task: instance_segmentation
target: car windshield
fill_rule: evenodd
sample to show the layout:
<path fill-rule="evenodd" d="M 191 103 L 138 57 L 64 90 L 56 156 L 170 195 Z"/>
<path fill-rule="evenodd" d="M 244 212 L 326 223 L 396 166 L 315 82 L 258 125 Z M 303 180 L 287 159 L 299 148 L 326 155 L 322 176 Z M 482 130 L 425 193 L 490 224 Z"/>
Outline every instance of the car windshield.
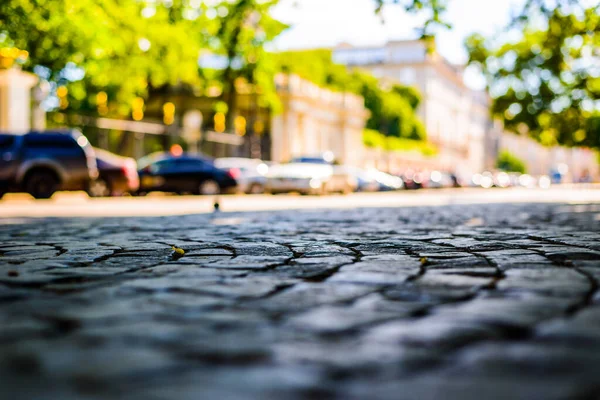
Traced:
<path fill-rule="evenodd" d="M 143 169 L 156 162 L 163 158 L 164 158 L 164 153 L 154 153 L 149 155 L 148 155 L 141 158 L 137 161 L 138 167 L 138 168 Z"/>
<path fill-rule="evenodd" d="M 293 159 L 292 162 L 297 163 L 305 163 L 324 164 L 331 164 L 324 159 L 319 157 L 299 157 Z"/>

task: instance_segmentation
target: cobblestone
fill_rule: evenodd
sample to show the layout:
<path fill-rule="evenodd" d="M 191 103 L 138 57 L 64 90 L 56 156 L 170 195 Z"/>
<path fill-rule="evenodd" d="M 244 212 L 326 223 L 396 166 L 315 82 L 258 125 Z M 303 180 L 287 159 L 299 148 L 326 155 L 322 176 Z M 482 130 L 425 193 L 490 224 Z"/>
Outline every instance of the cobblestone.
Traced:
<path fill-rule="evenodd" d="M 0 226 L 0 399 L 172 399 L 225 398 L 229 399 L 324 398 L 355 399 L 600 399 L 597 372 L 600 368 L 600 205 L 509 204 L 410 208 L 240 213 L 151 218 L 58 219 L 26 220 Z M 174 253 L 172 246 L 185 250 L 183 254 Z"/>

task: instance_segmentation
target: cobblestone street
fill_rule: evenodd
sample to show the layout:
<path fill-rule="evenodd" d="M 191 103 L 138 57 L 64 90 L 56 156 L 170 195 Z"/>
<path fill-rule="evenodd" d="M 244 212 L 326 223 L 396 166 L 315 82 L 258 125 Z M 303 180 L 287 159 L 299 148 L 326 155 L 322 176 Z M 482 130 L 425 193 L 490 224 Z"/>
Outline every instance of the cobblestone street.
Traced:
<path fill-rule="evenodd" d="M 9 219 L 0 226 L 0 398 L 5 399 L 270 399 L 590 399 L 600 399 L 600 204 L 484 204 L 374 209 L 221 213 L 187 216 L 80 219 Z"/>

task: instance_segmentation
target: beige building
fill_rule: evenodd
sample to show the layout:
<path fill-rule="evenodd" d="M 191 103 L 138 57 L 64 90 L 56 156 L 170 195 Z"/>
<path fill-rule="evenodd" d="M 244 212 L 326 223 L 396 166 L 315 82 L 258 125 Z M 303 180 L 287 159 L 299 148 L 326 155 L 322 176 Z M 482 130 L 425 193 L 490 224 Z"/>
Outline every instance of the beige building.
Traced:
<path fill-rule="evenodd" d="M 345 164 L 358 165 L 362 164 L 364 147 L 362 140 L 363 130 L 369 115 L 364 106 L 364 101 L 362 97 L 348 93 L 334 92 L 320 87 L 295 75 L 281 74 L 276 77 L 277 92 L 282 104 L 281 112 L 273 115 L 271 119 L 271 157 L 273 161 L 282 162 L 288 161 L 295 156 L 310 155 L 317 155 L 328 151 L 332 151 L 338 161 Z"/>
<path fill-rule="evenodd" d="M 533 175 L 549 175 L 558 170 L 563 170 L 565 182 L 578 182 L 584 175 L 589 174 L 596 182 L 600 177 L 600 171 L 597 153 L 589 149 L 583 148 L 570 148 L 558 146 L 550 147 L 543 146 L 530 138 L 506 132 L 502 135 L 501 144 L 501 149 L 508 151 L 512 154 L 525 162 L 527 168 L 527 172 Z"/>
<path fill-rule="evenodd" d="M 422 94 L 422 101 L 418 113 L 425 125 L 429 141 L 437 145 L 440 151 L 434 163 L 439 168 L 465 174 L 479 172 L 490 167 L 496 157 L 498 130 L 494 128 L 489 113 L 490 100 L 486 93 L 473 91 L 464 84 L 461 69 L 449 63 L 435 52 L 428 52 L 426 43 L 418 40 L 412 41 L 392 41 L 381 47 L 354 47 L 343 45 L 335 49 L 333 53 L 334 62 L 367 70 L 381 80 L 417 87 Z"/>

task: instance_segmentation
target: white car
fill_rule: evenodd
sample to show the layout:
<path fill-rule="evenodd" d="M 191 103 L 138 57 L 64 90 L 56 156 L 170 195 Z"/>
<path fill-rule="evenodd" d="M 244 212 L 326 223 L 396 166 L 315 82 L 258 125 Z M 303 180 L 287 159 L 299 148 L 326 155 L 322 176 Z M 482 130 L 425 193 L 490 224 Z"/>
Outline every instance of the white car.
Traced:
<path fill-rule="evenodd" d="M 229 171 L 238 183 L 238 191 L 244 193 L 255 194 L 264 193 L 267 180 L 266 176 L 269 170 L 269 166 L 260 159 L 240 158 L 231 157 L 229 158 L 219 158 L 214 160 L 214 163 L 217 168 Z"/>
<path fill-rule="evenodd" d="M 372 168 L 367 171 L 370 176 L 379 184 L 379 191 L 392 191 L 399 190 L 404 188 L 404 184 L 401 178 Z"/>
<path fill-rule="evenodd" d="M 356 182 L 355 191 L 360 192 L 377 192 L 380 188 L 380 184 L 372 174 L 365 170 L 357 167 L 347 166 L 343 168 Z"/>
<path fill-rule="evenodd" d="M 324 164 L 300 163 L 289 163 L 272 166 L 267 175 L 267 180 L 266 191 L 272 193 L 279 193 L 298 192 L 302 194 L 326 194 L 334 192 L 348 193 L 355 189 L 352 183 L 352 177 L 342 169 L 335 166 Z"/>

